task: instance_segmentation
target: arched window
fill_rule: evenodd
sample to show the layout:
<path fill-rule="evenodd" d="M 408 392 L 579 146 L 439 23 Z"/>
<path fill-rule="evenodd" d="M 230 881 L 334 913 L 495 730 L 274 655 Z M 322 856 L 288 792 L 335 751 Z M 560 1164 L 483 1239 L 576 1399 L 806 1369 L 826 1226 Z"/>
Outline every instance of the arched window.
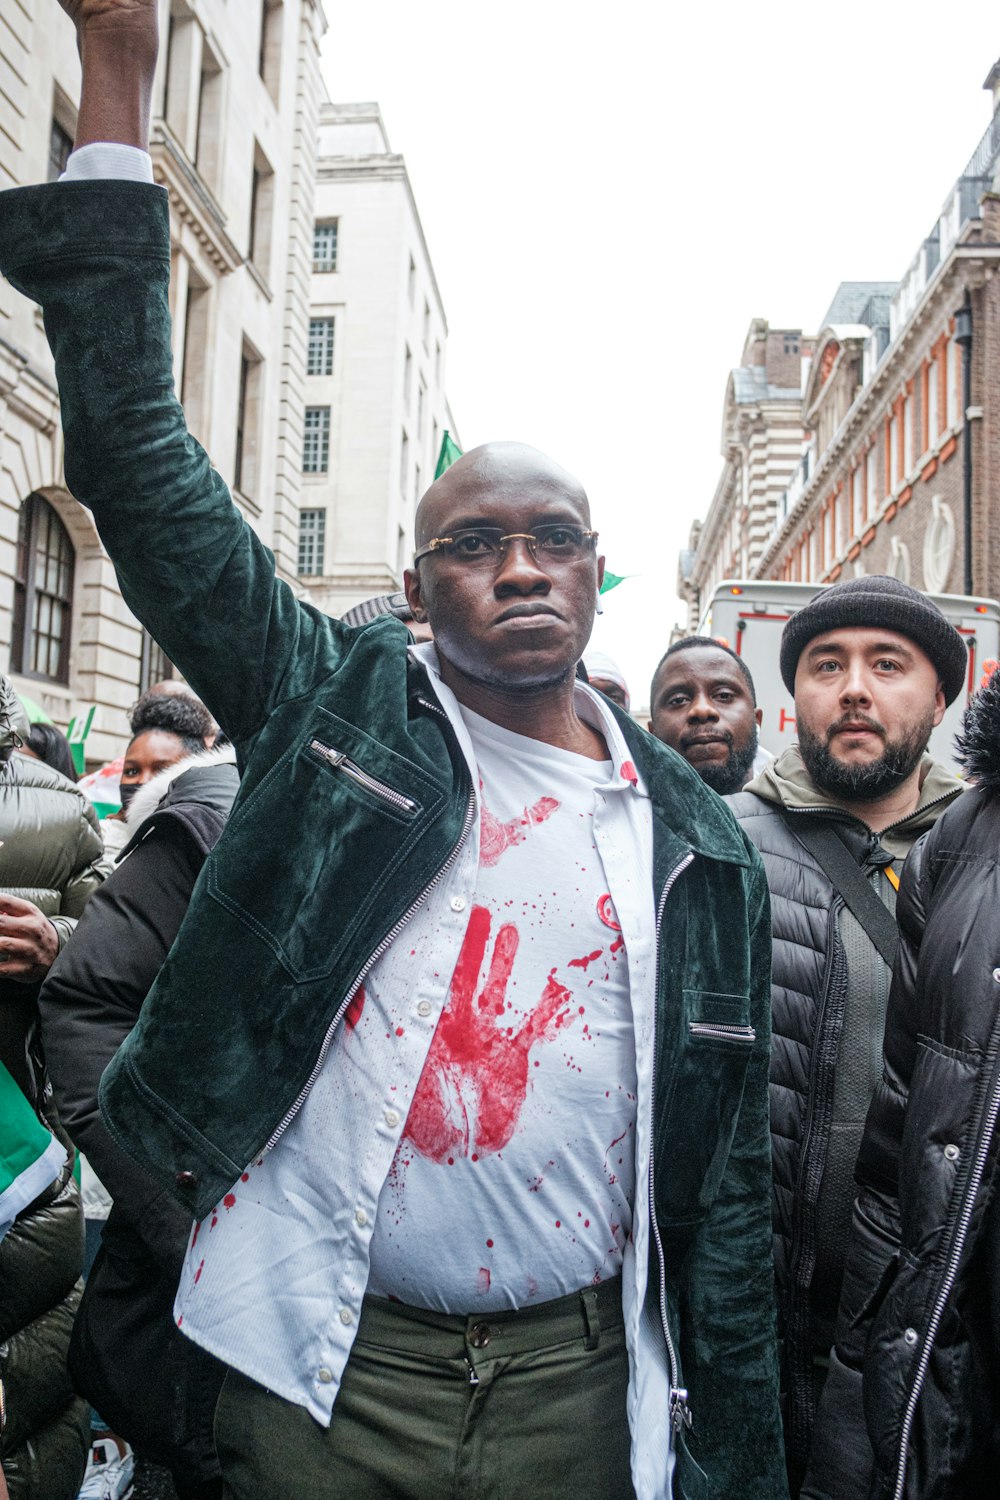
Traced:
<path fill-rule="evenodd" d="M 32 494 L 21 504 L 17 544 L 11 665 L 13 672 L 68 683 L 74 565 L 75 553 L 67 531 L 52 506 L 38 494 Z"/>

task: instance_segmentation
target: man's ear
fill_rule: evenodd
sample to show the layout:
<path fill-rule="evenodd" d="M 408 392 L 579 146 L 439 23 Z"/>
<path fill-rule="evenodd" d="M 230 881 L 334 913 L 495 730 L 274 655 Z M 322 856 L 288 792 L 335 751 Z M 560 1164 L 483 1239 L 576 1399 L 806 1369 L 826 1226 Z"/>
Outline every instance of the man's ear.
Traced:
<path fill-rule="evenodd" d="M 762 724 L 763 712 L 761 707 L 756 707 L 754 715 L 758 730 Z"/>
<path fill-rule="evenodd" d="M 653 732 L 653 726 L 652 721 L 650 718 L 647 722 L 647 730 L 651 735 Z"/>
<path fill-rule="evenodd" d="M 422 595 L 420 575 L 417 568 L 404 570 L 403 585 L 406 598 L 414 618 L 418 622 L 423 623 L 427 621 L 427 612 L 422 602 Z"/>

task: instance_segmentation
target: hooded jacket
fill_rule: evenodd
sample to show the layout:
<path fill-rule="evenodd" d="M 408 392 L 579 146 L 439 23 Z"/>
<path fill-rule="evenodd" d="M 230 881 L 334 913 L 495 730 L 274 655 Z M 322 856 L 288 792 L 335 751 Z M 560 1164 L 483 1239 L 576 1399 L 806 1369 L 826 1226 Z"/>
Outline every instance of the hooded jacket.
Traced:
<path fill-rule="evenodd" d="M 817 861 L 795 835 L 795 818 L 833 822 L 890 909 L 896 893 L 881 871 L 891 854 L 897 872 L 912 844 L 962 791 L 961 782 L 926 755 L 922 763 L 919 803 L 913 814 L 876 836 L 860 820 L 833 806 L 811 779 L 796 745 L 769 764 L 744 792 L 727 799 L 743 829 L 763 855 L 772 902 L 772 1045 L 770 1075 L 774 1249 L 785 1439 L 793 1488 L 803 1477 L 818 1393 L 832 1340 L 853 1197 L 853 1168 L 868 1099 L 880 1072 L 882 1026 L 889 985 L 889 970 Z M 859 1069 L 863 1077 L 852 1100 L 835 1097 L 849 1002 L 861 1031 Z"/>
<path fill-rule="evenodd" d="M 5 1404 L 0 1449 L 11 1500 L 74 1500 L 84 1471 L 89 1440 L 87 1405 L 74 1396 L 66 1364 L 83 1263 L 83 1223 L 78 1190 L 72 1175 L 72 1155 L 69 1151 L 57 1179 L 19 1215 L 0 1245 L 0 1371 Z M 88 898 L 102 880 L 97 865 L 103 848 L 94 811 L 71 782 L 44 764 L 15 752 L 28 733 L 27 717 L 8 680 L 0 676 L 0 890 L 35 903 L 55 927 L 61 948 L 74 928 Z M 0 1058 L 47 1128 L 55 1131 L 55 1116 L 37 1035 L 38 985 L 0 977 Z"/>
<path fill-rule="evenodd" d="M 887 1016 L 883 1077 L 872 1102 L 857 1167 L 858 1195 L 830 1374 L 823 1394 L 805 1494 L 812 1500 L 888 1500 L 993 1500 L 1000 1463 L 1000 1215 L 997 1168 L 1000 1079 L 1000 672 L 969 706 L 961 745 L 971 787 L 913 850 L 904 873 L 897 910 L 901 940 Z"/>
<path fill-rule="evenodd" d="M 222 833 L 240 783 L 232 747 L 185 757 L 141 787 L 129 805 L 125 821 L 128 840 L 111 875 L 86 908 L 73 941 L 53 966 L 39 999 L 44 1041 L 61 1120 L 115 1199 L 74 1327 L 69 1363 L 77 1389 L 93 1403 L 113 1430 L 192 1485 L 215 1478 L 219 1472 L 212 1439 L 212 1421 L 224 1368 L 175 1329 L 172 1302 L 190 1230 L 190 1214 L 114 1143 L 101 1119 L 97 1099 L 101 1074 L 136 1022 L 146 996 L 178 932 L 203 863 Z"/>

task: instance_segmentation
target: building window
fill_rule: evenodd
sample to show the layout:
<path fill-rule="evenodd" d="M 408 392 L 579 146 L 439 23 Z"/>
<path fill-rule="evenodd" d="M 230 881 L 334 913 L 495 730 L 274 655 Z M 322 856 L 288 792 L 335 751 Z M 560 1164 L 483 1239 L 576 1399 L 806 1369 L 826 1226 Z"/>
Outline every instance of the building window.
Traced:
<path fill-rule="evenodd" d="M 326 513 L 325 509 L 309 509 L 300 511 L 300 521 L 298 551 L 298 574 L 307 576 L 322 575 L 324 568 L 325 527 Z"/>
<path fill-rule="evenodd" d="M 900 432 L 900 425 L 897 414 L 890 418 L 888 425 L 888 451 L 887 492 L 891 492 L 900 477 L 901 467 Z"/>
<path fill-rule="evenodd" d="M 307 375 L 330 376 L 333 372 L 334 338 L 334 317 L 310 318 L 307 363 Z"/>
<path fill-rule="evenodd" d="M 262 0 L 261 21 L 258 65 L 259 74 L 274 102 L 278 102 L 280 86 L 281 42 L 283 15 L 281 0 Z"/>
<path fill-rule="evenodd" d="M 423 328 L 422 339 L 425 350 L 429 351 L 430 343 L 430 318 L 431 316 L 429 304 L 425 299 L 423 313 Z"/>
<path fill-rule="evenodd" d="M 912 394 L 908 394 L 903 403 L 903 445 L 904 477 L 912 473 L 915 461 L 914 442 L 914 402 Z"/>
<path fill-rule="evenodd" d="M 303 457 L 302 469 L 306 473 L 326 473 L 328 469 L 329 453 L 330 406 L 322 407 L 306 407 L 305 414 Z"/>
<path fill-rule="evenodd" d="M 841 492 L 836 497 L 834 503 L 834 537 L 833 542 L 834 556 L 840 557 L 844 552 L 849 531 L 848 507 L 849 503 L 847 494 Z"/>
<path fill-rule="evenodd" d="M 75 555 L 67 530 L 50 504 L 34 493 L 22 504 L 19 516 L 15 578 L 11 665 L 13 672 L 68 683 L 73 580 Z"/>
<path fill-rule="evenodd" d="M 417 409 L 417 438 L 418 444 L 422 443 L 424 435 L 424 420 L 426 389 L 422 377 L 418 386 Z"/>
<path fill-rule="evenodd" d="M 241 354 L 233 483 L 234 489 L 247 498 L 258 499 L 260 416 L 263 363 L 258 355 L 248 344 L 244 343 Z"/>
<path fill-rule="evenodd" d="M 955 426 L 959 420 L 959 398 L 961 347 L 951 341 L 947 347 L 946 358 L 947 366 L 946 422 L 949 427 Z"/>
<path fill-rule="evenodd" d="M 415 506 L 419 502 L 422 493 L 421 484 L 421 465 L 417 462 L 414 467 L 414 502 Z"/>
<path fill-rule="evenodd" d="M 953 512 L 938 494 L 932 498 L 932 513 L 925 535 L 923 554 L 924 587 L 930 592 L 939 593 L 947 589 L 955 554 L 955 524 Z"/>
<path fill-rule="evenodd" d="M 903 583 L 909 585 L 911 577 L 911 560 L 908 546 L 897 537 L 892 538 L 889 556 L 886 567 L 887 576 L 894 578 Z"/>
<path fill-rule="evenodd" d="M 409 439 L 405 429 L 402 434 L 400 468 L 400 491 L 404 499 L 407 497 L 408 489 L 407 482 L 409 467 Z"/>
<path fill-rule="evenodd" d="M 338 241 L 339 221 L 335 219 L 314 225 L 313 246 L 313 272 L 318 273 L 336 272 L 338 263 Z"/>
<path fill-rule="evenodd" d="M 882 497 L 879 483 L 877 457 L 877 445 L 873 444 L 866 455 L 866 483 L 867 519 L 871 520 L 877 513 Z"/>
<path fill-rule="evenodd" d="M 269 280 L 271 268 L 271 246 L 274 205 L 274 172 L 259 146 L 255 142 L 252 170 L 248 257 L 265 281 Z"/>
<path fill-rule="evenodd" d="M 409 347 L 405 348 L 404 365 L 403 397 L 404 409 L 408 411 L 411 398 L 412 376 L 412 356 Z"/>
<path fill-rule="evenodd" d="M 172 663 L 147 630 L 143 628 L 142 633 L 138 690 L 140 696 L 157 683 L 173 679 L 174 669 Z"/>
<path fill-rule="evenodd" d="M 413 307 L 415 302 L 416 282 L 416 267 L 414 259 L 411 254 L 409 258 L 408 275 L 408 298 L 410 306 Z"/>
<path fill-rule="evenodd" d="M 927 398 L 926 431 L 927 447 L 930 448 L 936 441 L 940 432 L 939 403 L 939 370 L 937 358 L 933 358 L 929 365 L 927 373 Z"/>
<path fill-rule="evenodd" d="M 48 181 L 56 181 L 66 168 L 68 157 L 73 148 L 73 137 L 53 118 L 51 125 L 48 170 Z"/>
<path fill-rule="evenodd" d="M 440 387 L 441 383 L 442 369 L 442 354 L 440 342 L 436 342 L 435 347 L 434 367 L 435 379 L 436 384 Z"/>
<path fill-rule="evenodd" d="M 859 536 L 864 527 L 865 518 L 864 469 L 863 465 L 859 463 L 852 472 L 851 481 L 851 534 Z"/>

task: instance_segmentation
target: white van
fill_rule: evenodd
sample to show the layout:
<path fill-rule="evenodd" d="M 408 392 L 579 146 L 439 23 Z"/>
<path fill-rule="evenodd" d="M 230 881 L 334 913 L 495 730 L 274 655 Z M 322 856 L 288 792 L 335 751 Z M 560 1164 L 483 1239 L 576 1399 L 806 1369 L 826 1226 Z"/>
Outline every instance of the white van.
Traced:
<path fill-rule="evenodd" d="M 758 704 L 762 709 L 761 744 L 775 756 L 796 739 L 795 703 L 782 682 L 779 667 L 779 647 L 782 630 L 789 617 L 824 590 L 825 585 L 736 579 L 723 581 L 717 586 L 702 617 L 698 634 L 716 638 L 731 648 L 746 664 L 754 680 Z M 942 611 L 963 637 L 969 651 L 969 667 L 964 690 L 946 711 L 944 718 L 931 736 L 930 749 L 936 760 L 957 769 L 953 742 L 969 697 L 1000 663 L 1000 603 L 993 599 L 941 594 L 928 596 Z"/>

